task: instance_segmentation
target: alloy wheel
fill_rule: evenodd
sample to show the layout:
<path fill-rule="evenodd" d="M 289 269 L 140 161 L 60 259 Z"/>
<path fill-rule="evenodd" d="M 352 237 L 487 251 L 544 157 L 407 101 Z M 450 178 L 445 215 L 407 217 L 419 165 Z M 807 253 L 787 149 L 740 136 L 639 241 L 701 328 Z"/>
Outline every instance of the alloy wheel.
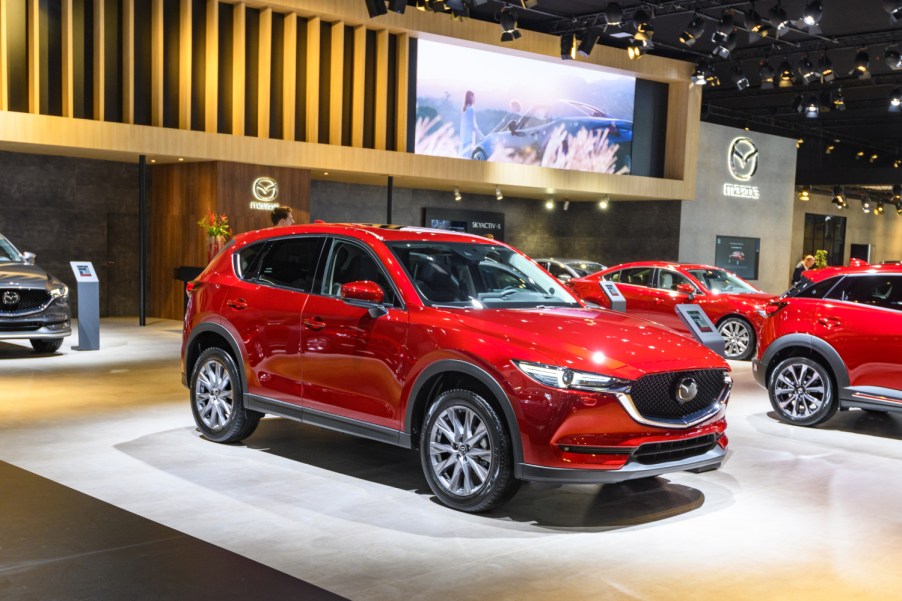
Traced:
<path fill-rule="evenodd" d="M 730 359 L 736 359 L 744 356 L 748 350 L 751 340 L 751 336 L 748 326 L 743 322 L 736 319 L 731 319 L 724 323 L 719 329 L 719 331 L 724 340 L 726 357 Z"/>
<path fill-rule="evenodd" d="M 820 373 L 812 367 L 803 363 L 790 363 L 775 375 L 773 390 L 773 398 L 778 407 L 788 416 L 792 418 L 807 418 L 820 411 L 827 399 L 828 390 Z"/>
<path fill-rule="evenodd" d="M 465 497 L 470 496 L 480 491 L 492 470 L 492 444 L 486 425 L 477 413 L 467 407 L 457 405 L 446 408 L 436 419 L 429 433 L 429 455 L 431 468 L 437 481 L 447 492 L 457 496 Z"/>
<path fill-rule="evenodd" d="M 230 422 L 234 406 L 232 382 L 226 366 L 214 359 L 210 359 L 203 365 L 198 374 L 195 386 L 195 400 L 198 415 L 206 427 L 213 431 L 220 431 Z"/>

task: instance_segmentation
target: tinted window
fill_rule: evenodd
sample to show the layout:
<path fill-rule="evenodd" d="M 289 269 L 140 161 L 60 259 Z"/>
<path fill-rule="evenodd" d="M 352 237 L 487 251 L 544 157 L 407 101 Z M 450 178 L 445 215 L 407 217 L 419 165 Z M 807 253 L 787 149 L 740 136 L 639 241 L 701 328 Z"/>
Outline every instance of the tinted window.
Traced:
<path fill-rule="evenodd" d="M 561 264 L 556 262 L 549 262 L 547 268 L 550 273 L 556 277 L 560 278 L 561 276 L 571 277 L 571 273 Z"/>
<path fill-rule="evenodd" d="M 845 301 L 876 306 L 898 310 L 902 310 L 902 276 L 876 275 L 868 275 L 864 276 L 846 277 L 840 286 L 836 287 L 828 294 L 828 298 Z"/>
<path fill-rule="evenodd" d="M 645 267 L 639 268 L 631 268 L 625 269 L 612 275 L 610 279 L 615 282 L 642 286 L 646 286 L 650 285 L 653 268 Z"/>
<path fill-rule="evenodd" d="M 692 269 L 687 271 L 707 287 L 713 294 L 726 293 L 732 294 L 755 293 L 760 292 L 740 278 L 727 271 L 719 269 Z"/>
<path fill-rule="evenodd" d="M 689 279 L 680 273 L 668 270 L 660 270 L 658 276 L 658 282 L 656 287 L 660 289 L 675 291 L 680 284 L 689 284 L 695 291 L 695 287 Z"/>
<path fill-rule="evenodd" d="M 262 260 L 259 271 L 258 280 L 263 283 L 287 287 L 307 292 L 312 291 L 314 278 L 318 261 L 325 242 L 323 237 L 296 237 L 277 240 L 271 243 Z"/>
<path fill-rule="evenodd" d="M 824 298 L 829 291 L 835 286 L 839 278 L 829 278 L 816 284 L 810 284 L 811 281 L 804 278 L 802 279 L 809 284 L 805 287 L 799 286 L 798 291 L 792 296 L 799 298 L 808 298 L 819 299 Z"/>
<path fill-rule="evenodd" d="M 384 303 L 393 305 L 397 303 L 394 289 L 389 280 L 380 267 L 375 258 L 361 246 L 343 241 L 336 241 L 333 248 L 331 261 L 328 267 L 323 290 L 325 294 L 332 296 L 339 296 L 342 284 L 358 281 L 372 281 L 379 285 L 384 293 Z"/>
<path fill-rule="evenodd" d="M 238 277 L 245 279 L 252 279 L 256 274 L 256 265 L 265 246 L 265 242 L 262 242 L 248 246 L 236 253 L 236 262 L 235 266 Z"/>

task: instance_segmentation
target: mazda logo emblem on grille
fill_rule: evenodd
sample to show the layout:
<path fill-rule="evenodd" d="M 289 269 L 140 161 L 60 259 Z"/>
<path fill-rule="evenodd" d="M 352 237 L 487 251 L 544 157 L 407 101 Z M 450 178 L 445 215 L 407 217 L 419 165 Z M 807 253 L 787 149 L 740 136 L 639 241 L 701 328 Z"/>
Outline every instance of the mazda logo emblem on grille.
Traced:
<path fill-rule="evenodd" d="M 688 377 L 680 380 L 676 389 L 676 400 L 681 404 L 685 404 L 690 402 L 695 399 L 698 393 L 698 385 L 694 378 Z"/>
<path fill-rule="evenodd" d="M 14 305 L 20 302 L 20 298 L 19 294 L 14 291 L 4 291 L 2 297 L 2 303 L 5 305 Z"/>

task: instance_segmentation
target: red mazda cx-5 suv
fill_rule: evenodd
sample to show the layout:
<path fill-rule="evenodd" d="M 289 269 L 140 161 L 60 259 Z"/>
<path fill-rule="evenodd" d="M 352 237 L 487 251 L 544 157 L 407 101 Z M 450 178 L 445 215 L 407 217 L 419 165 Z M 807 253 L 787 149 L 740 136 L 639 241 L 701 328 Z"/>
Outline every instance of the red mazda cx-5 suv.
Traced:
<path fill-rule="evenodd" d="M 817 425 L 831 418 L 838 410 L 856 408 L 878 411 L 902 411 L 902 265 L 862 265 L 853 267 L 836 267 L 804 272 L 802 282 L 768 306 L 769 315 L 761 332 L 757 358 L 753 362 L 753 371 L 757 381 L 767 388 L 775 414 L 784 422 L 806 426 Z"/>
<path fill-rule="evenodd" d="M 690 332 L 675 310 L 677 304 L 692 303 L 702 307 L 724 339 L 726 358 L 737 360 L 748 360 L 754 355 L 757 333 L 764 321 L 766 304 L 777 296 L 763 292 L 729 271 L 708 265 L 664 262 L 660 261 L 644 261 L 618 265 L 585 277 L 572 279 L 567 283 L 581 299 L 609 307 L 609 302 L 599 283 L 600 278 L 615 282 L 626 301 L 626 310 L 628 314 L 657 322 L 683 332 Z"/>
<path fill-rule="evenodd" d="M 264 414 L 273 414 L 418 450 L 425 476 L 435 495 L 448 506 L 465 511 L 485 511 L 509 499 L 522 480 L 570 483 L 607 483 L 685 470 L 704 471 L 721 466 L 727 446 L 724 412 L 732 382 L 726 362 L 700 344 L 663 327 L 598 308 L 588 308 L 532 260 L 503 243 L 476 236 L 409 227 L 317 224 L 263 230 L 240 235 L 190 285 L 182 352 L 183 373 L 197 427 L 210 440 L 229 443 L 249 437 Z"/>

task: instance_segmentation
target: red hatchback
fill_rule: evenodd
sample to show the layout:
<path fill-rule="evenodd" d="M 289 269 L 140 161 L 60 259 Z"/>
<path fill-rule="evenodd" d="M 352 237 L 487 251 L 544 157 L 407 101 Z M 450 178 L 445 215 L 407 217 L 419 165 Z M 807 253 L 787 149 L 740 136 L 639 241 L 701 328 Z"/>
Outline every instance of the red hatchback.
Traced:
<path fill-rule="evenodd" d="M 757 358 L 752 364 L 756 380 L 767 389 L 777 417 L 788 423 L 812 427 L 827 420 L 838 410 L 858 408 L 876 411 L 902 411 L 902 265 L 861 265 L 807 271 L 798 285 L 768 307 L 769 316 L 761 332 Z"/>
<path fill-rule="evenodd" d="M 729 271 L 709 265 L 647 261 L 622 264 L 585 277 L 572 279 L 567 283 L 580 298 L 604 306 L 610 305 L 599 283 L 600 278 L 616 282 L 626 301 L 626 310 L 628 314 L 654 321 L 683 332 L 690 332 L 675 310 L 677 304 L 692 303 L 699 305 L 716 325 L 724 340 L 726 357 L 735 360 L 749 360 L 755 353 L 757 333 L 764 321 L 766 314 L 763 308 L 776 296 L 763 292 Z"/>
<path fill-rule="evenodd" d="M 507 245 L 478 236 L 408 227 L 318 224 L 263 230 L 240 235 L 190 284 L 182 350 L 183 376 L 197 426 L 208 440 L 231 443 L 248 437 L 267 413 L 419 450 L 424 475 L 438 499 L 462 511 L 485 511 L 509 499 L 522 480 L 568 483 L 607 483 L 685 470 L 703 471 L 721 466 L 727 445 L 724 412 L 732 382 L 726 362 L 703 346 L 666 328 L 583 304 L 530 259 Z"/>

